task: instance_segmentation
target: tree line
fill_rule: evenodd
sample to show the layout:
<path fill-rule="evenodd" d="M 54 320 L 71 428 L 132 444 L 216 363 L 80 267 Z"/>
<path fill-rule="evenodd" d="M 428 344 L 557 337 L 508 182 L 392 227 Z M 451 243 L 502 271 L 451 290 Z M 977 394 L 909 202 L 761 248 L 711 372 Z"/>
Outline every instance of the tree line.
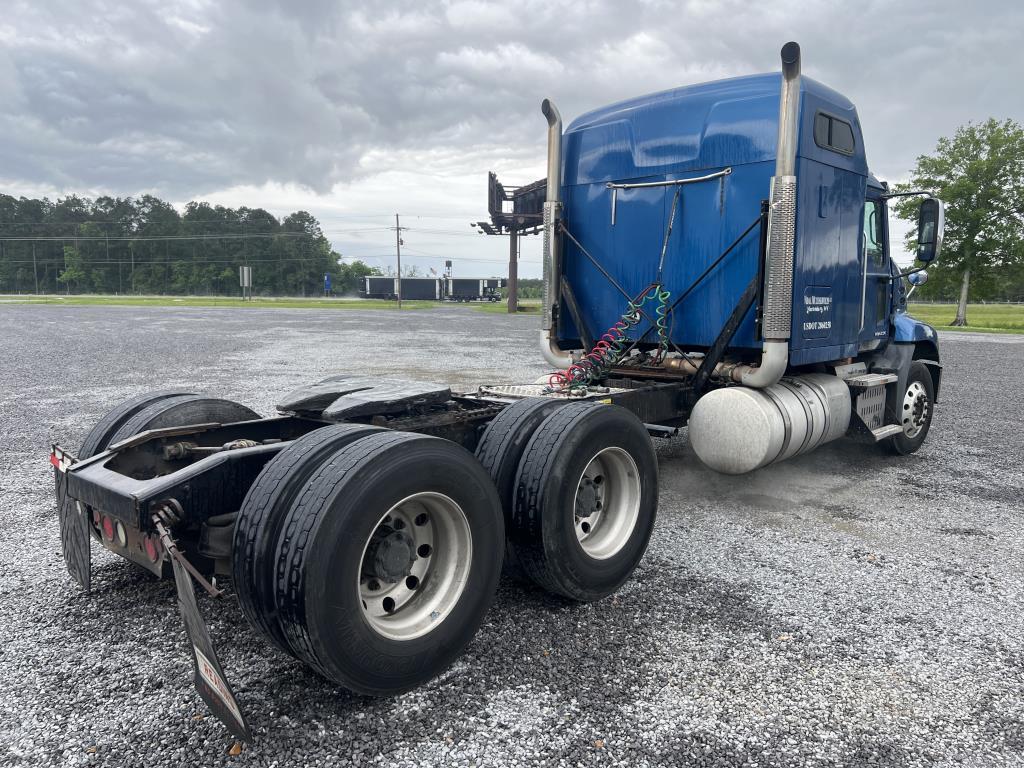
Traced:
<path fill-rule="evenodd" d="M 982 123 L 970 123 L 957 129 L 953 136 L 940 138 L 933 153 L 918 157 L 909 182 L 896 187 L 897 192 L 925 191 L 942 199 L 945 204 L 945 234 L 943 247 L 937 263 L 928 267 L 929 279 L 915 294 L 915 298 L 940 301 L 957 301 L 959 305 L 954 325 L 967 325 L 967 305 L 969 301 L 1024 301 L 1024 128 L 1015 121 L 989 119 Z M 902 218 L 915 220 L 920 197 L 899 198 L 894 208 Z M 907 246 L 915 251 L 917 231 L 907 237 Z"/>
<path fill-rule="evenodd" d="M 321 295 L 326 272 L 331 274 L 333 292 L 342 295 L 358 293 L 363 276 L 380 272 L 359 261 L 343 264 L 311 214 L 299 210 L 279 220 L 262 208 L 214 206 L 206 202 L 190 202 L 182 212 L 156 196 L 85 198 L 73 195 L 55 201 L 0 195 L 0 293 L 75 293 L 239 295 L 239 266 L 252 266 L 254 295 Z M 937 263 L 928 267 L 929 281 L 914 294 L 920 300 L 959 301 L 957 324 L 966 324 L 967 301 L 1024 301 L 1024 129 L 1013 120 L 990 120 L 960 127 L 953 136 L 940 139 L 933 153 L 918 157 L 909 182 L 895 187 L 898 192 L 924 191 L 942 198 L 946 205 L 945 245 Z M 896 213 L 906 219 L 915 220 L 919 196 L 895 199 Z M 541 281 L 520 280 L 520 297 L 530 298 L 541 294 Z M 907 247 L 916 251 L 916 231 L 907 236 Z"/>
<path fill-rule="evenodd" d="M 233 208 L 192 201 L 180 213 L 173 205 L 152 195 L 122 198 L 104 196 L 93 199 L 73 195 L 54 201 L 0 195 L 0 293 L 76 293 L 194 295 L 239 295 L 239 266 L 251 266 L 254 295 L 322 295 L 325 274 L 331 274 L 333 293 L 341 295 L 358 292 L 362 276 L 376 271 L 362 262 L 342 263 L 340 255 L 332 249 L 315 216 L 299 210 L 279 220 L 262 208 Z"/>

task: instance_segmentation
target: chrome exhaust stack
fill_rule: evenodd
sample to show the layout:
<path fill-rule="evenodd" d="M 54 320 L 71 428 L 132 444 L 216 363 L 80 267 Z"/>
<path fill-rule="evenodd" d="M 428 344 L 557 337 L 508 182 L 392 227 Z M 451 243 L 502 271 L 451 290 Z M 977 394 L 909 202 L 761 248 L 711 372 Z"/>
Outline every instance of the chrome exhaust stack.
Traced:
<path fill-rule="evenodd" d="M 762 360 L 759 366 L 742 366 L 738 371 L 742 385 L 758 388 L 768 387 L 779 381 L 788 366 L 788 348 L 792 325 L 793 271 L 795 250 L 796 198 L 796 162 L 800 107 L 800 48 L 796 42 L 788 42 L 781 50 L 782 68 L 777 155 L 775 175 L 772 180 L 764 295 Z"/>
<path fill-rule="evenodd" d="M 561 177 L 561 164 L 562 120 L 558 110 L 551 100 L 545 99 L 540 107 L 548 123 L 548 144 L 546 200 L 543 210 L 543 312 L 540 345 L 541 352 L 546 362 L 555 367 L 563 368 L 573 364 L 571 353 L 558 347 L 554 316 L 555 307 L 558 302 L 561 267 L 561 239 L 557 230 L 562 208 L 560 197 Z"/>

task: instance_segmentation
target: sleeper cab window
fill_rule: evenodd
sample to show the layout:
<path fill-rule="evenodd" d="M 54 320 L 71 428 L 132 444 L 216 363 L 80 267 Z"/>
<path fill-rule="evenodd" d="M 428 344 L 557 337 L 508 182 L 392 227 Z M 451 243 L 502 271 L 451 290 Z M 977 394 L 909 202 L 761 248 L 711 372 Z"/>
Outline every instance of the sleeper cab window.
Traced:
<path fill-rule="evenodd" d="M 815 114 L 814 131 L 815 142 L 819 147 L 847 155 L 854 154 L 854 136 L 851 124 L 845 121 L 821 112 Z"/>

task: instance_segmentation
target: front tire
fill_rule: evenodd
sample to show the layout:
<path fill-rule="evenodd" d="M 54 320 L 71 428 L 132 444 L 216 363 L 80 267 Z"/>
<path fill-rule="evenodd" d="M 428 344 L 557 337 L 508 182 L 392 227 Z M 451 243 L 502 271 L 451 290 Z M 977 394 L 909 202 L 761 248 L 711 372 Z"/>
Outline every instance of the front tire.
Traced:
<path fill-rule="evenodd" d="M 584 402 L 567 405 L 551 414 L 533 435 L 522 458 L 516 478 L 515 506 L 509 538 L 529 578 L 549 591 L 579 601 L 594 601 L 614 592 L 628 578 L 643 555 L 653 529 L 657 506 L 658 488 L 657 461 L 651 441 L 641 420 L 620 406 Z"/>
<path fill-rule="evenodd" d="M 501 569 L 504 531 L 500 503 L 490 478 L 471 454 L 451 441 L 417 434 L 389 432 L 366 437 L 336 452 L 308 481 L 292 508 L 280 537 L 276 601 L 282 628 L 292 650 L 324 676 L 356 692 L 371 695 L 392 695 L 422 684 L 448 667 L 472 639 L 493 599 Z"/>
<path fill-rule="evenodd" d="M 929 432 L 934 410 L 934 383 L 927 366 L 919 361 L 913 361 L 910 366 L 906 389 L 896 404 L 896 418 L 903 428 L 903 433 L 890 438 L 889 447 L 892 452 L 899 455 L 908 455 L 914 453 L 921 447 Z"/>

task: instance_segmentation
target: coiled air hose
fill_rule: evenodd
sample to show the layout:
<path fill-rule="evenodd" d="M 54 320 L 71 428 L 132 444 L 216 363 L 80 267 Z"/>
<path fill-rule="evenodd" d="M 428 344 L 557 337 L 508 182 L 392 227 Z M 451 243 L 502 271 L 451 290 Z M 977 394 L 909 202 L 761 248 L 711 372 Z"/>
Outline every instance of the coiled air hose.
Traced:
<path fill-rule="evenodd" d="M 671 292 L 665 289 L 658 283 L 652 283 L 634 299 L 629 302 L 627 310 L 615 324 L 604 333 L 587 355 L 566 369 L 552 374 L 549 378 L 549 386 L 556 392 L 583 388 L 606 375 L 621 359 L 625 353 L 628 340 L 627 333 L 640 323 L 643 307 L 650 301 L 655 303 L 655 324 L 658 340 L 658 362 L 667 355 L 669 344 L 667 325 Z"/>

